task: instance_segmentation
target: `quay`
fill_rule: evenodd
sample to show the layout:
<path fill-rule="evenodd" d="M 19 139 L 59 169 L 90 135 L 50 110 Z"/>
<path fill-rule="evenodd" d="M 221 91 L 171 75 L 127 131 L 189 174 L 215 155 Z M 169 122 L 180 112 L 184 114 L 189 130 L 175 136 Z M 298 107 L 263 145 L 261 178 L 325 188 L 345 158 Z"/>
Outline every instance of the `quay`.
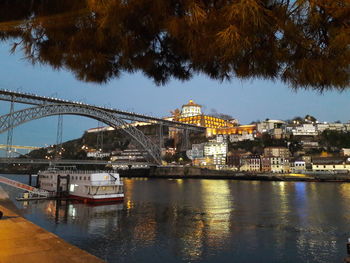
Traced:
<path fill-rule="evenodd" d="M 350 174 L 320 174 L 322 173 L 314 174 L 298 174 L 288 173 L 284 174 L 274 173 L 254 173 L 224 170 L 211 170 L 209 169 L 186 166 L 181 167 L 177 166 L 169 167 L 155 167 L 155 166 L 148 169 L 122 170 L 119 172 L 122 177 L 136 177 L 153 178 L 176 179 L 219 179 L 242 180 L 267 181 L 291 181 L 314 182 L 350 182 Z"/>
<path fill-rule="evenodd" d="M 6 193 L 0 186 L 0 210 L 3 214 L 3 216 L 0 220 L 0 263 L 20 263 L 24 262 L 29 263 L 48 262 L 57 263 L 61 262 L 72 263 L 84 262 L 91 263 L 101 263 L 105 262 L 83 250 L 76 247 L 66 242 L 57 236 L 32 223 L 19 215 L 14 206 L 8 198 Z"/>

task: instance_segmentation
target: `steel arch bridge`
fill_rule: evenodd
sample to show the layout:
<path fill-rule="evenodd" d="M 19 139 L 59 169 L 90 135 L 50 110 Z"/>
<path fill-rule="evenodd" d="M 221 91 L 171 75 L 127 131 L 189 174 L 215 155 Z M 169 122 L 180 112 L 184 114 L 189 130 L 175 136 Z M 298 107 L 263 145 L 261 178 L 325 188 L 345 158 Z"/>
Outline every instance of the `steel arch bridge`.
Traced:
<path fill-rule="evenodd" d="M 116 115 L 108 111 L 87 105 L 73 104 L 48 104 L 35 107 L 28 108 L 4 115 L 0 117 L 0 133 L 3 133 L 13 128 L 30 121 L 46 117 L 57 115 L 78 115 L 98 120 L 114 128 L 120 128 L 134 139 L 148 154 L 146 157 L 149 161 L 157 164 L 161 164 L 161 150 L 159 146 L 154 143 L 139 130 Z"/>

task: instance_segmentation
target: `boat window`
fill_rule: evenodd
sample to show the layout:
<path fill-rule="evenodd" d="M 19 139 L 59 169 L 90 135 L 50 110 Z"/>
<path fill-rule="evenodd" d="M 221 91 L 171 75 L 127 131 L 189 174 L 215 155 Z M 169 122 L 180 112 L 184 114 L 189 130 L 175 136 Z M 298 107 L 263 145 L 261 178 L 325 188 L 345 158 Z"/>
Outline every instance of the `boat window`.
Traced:
<path fill-rule="evenodd" d="M 82 177 L 80 176 L 79 180 L 82 180 Z"/>
<path fill-rule="evenodd" d="M 86 180 L 86 177 L 84 175 L 84 180 Z"/>
<path fill-rule="evenodd" d="M 89 182 L 90 180 L 90 175 L 88 178 Z"/>

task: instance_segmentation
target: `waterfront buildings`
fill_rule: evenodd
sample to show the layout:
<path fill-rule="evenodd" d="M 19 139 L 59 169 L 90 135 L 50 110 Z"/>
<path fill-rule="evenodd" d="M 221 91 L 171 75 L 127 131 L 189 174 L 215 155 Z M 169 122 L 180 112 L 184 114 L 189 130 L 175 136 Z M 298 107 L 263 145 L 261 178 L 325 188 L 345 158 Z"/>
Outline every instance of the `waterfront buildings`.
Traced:
<path fill-rule="evenodd" d="M 350 172 L 350 158 L 348 157 L 314 157 L 312 161 L 312 171 L 325 172 Z"/>
<path fill-rule="evenodd" d="M 290 168 L 292 173 L 304 173 L 306 170 L 307 169 L 306 162 L 302 160 L 294 160 L 296 161 L 291 161 L 290 164 Z"/>
<path fill-rule="evenodd" d="M 210 140 L 209 142 L 198 144 L 193 144 L 191 149 L 186 152 L 187 156 L 191 159 L 194 166 L 204 166 L 213 168 L 217 169 L 221 169 L 225 167 L 226 163 L 227 151 L 228 147 L 227 143 L 224 139 L 220 137 L 214 140 Z"/>
<path fill-rule="evenodd" d="M 240 171 L 253 172 L 260 172 L 261 170 L 261 157 L 258 155 L 250 155 L 246 156 L 242 156 L 241 160 L 240 161 Z"/>

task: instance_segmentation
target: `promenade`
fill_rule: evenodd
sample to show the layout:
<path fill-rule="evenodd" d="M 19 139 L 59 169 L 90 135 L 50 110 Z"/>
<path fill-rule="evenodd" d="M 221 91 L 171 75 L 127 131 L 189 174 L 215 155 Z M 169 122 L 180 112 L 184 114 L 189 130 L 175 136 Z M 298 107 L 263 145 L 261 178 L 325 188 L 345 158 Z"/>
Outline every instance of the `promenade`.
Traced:
<path fill-rule="evenodd" d="M 63 262 L 70 263 L 80 262 L 93 263 L 100 263 L 105 262 L 100 259 L 66 242 L 52 233 L 49 232 L 25 219 L 12 209 L 11 201 L 7 200 L 7 195 L 0 186 L 0 210 L 4 213 L 3 217 L 0 221 L 0 263 L 20 263 L 24 262 L 29 263 L 42 263 L 40 262 L 55 263 Z"/>

